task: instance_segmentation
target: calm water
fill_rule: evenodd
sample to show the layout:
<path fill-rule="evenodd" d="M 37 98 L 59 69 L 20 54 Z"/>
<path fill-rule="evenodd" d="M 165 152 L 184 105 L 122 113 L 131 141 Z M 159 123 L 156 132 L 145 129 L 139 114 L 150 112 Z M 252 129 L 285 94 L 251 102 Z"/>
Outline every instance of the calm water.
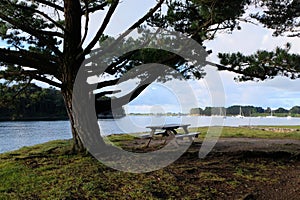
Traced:
<path fill-rule="evenodd" d="M 101 130 L 101 134 L 105 135 L 123 133 L 129 133 L 149 131 L 145 126 L 151 125 L 155 125 L 167 123 L 184 123 L 191 124 L 191 127 L 196 127 L 214 125 L 236 126 L 251 125 L 300 125 L 300 118 L 292 118 L 290 119 L 273 117 L 275 118 L 253 118 L 247 117 L 243 118 L 229 117 L 225 119 L 221 117 L 198 117 L 194 116 L 174 117 L 169 117 L 161 116 L 163 117 L 149 116 L 129 116 L 116 120 L 99 120 L 99 125 Z M 62 139 L 67 139 L 71 138 L 71 132 L 68 121 L 36 121 L 32 122 L 0 122 L 0 153 L 18 149 L 24 146 L 29 146 L 53 140 Z"/>

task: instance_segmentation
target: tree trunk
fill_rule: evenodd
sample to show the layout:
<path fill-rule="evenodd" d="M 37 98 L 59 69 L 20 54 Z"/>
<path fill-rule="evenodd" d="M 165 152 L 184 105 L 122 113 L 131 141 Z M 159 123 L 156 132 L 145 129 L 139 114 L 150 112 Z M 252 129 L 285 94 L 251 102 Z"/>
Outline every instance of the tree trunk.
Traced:
<path fill-rule="evenodd" d="M 85 148 L 82 141 L 76 128 L 77 121 L 74 116 L 73 114 L 72 97 L 72 90 L 62 90 L 62 93 L 64 100 L 68 116 L 70 121 L 72 136 L 73 141 L 72 148 L 72 152 L 75 153 L 84 152 L 85 150 Z"/>
<path fill-rule="evenodd" d="M 77 87 L 75 86 L 76 90 L 71 89 L 63 90 L 62 91 L 71 125 L 72 134 L 73 138 L 73 146 L 72 151 L 75 153 L 85 152 L 88 151 L 93 154 L 100 154 L 105 153 L 106 148 L 106 144 L 101 136 L 97 118 L 94 104 L 95 100 L 95 96 L 91 94 L 89 86 Z"/>
<path fill-rule="evenodd" d="M 103 149 L 98 147 L 106 145 L 101 136 L 95 111 L 95 95 L 90 95 L 93 89 L 91 86 L 86 83 L 86 77 L 82 77 L 79 72 L 81 68 L 81 64 L 84 60 L 84 57 L 77 57 L 83 50 L 81 44 L 81 15 L 82 11 L 81 7 L 80 0 L 64 0 L 64 5 L 65 27 L 66 31 L 64 36 L 63 53 L 63 63 L 60 69 L 62 75 L 61 79 L 62 85 L 61 91 L 64 99 L 68 115 L 70 120 L 73 139 L 73 152 L 82 152 L 86 150 L 96 153 L 100 153 Z"/>

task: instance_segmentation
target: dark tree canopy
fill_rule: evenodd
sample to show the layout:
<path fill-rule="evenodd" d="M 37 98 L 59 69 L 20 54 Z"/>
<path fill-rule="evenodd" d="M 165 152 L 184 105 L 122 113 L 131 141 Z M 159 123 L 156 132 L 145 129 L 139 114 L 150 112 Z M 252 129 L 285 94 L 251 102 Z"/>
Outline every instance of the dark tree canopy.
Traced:
<path fill-rule="evenodd" d="M 95 47 L 100 43 L 100 49 L 104 40 L 109 41 L 111 46 L 118 44 L 117 48 L 121 48 L 147 41 L 148 35 L 153 35 L 150 30 L 154 27 L 164 28 L 170 30 L 182 32 L 188 37 L 192 38 L 202 45 L 204 41 L 213 39 L 220 32 L 231 32 L 236 29 L 240 29 L 239 24 L 249 5 L 256 3 L 258 1 L 244 0 L 223 1 L 219 0 L 158 0 L 154 6 L 143 16 L 134 23 L 117 38 L 106 35 L 106 30 L 121 1 L 116 0 L 2 0 L 0 4 L 0 38 L 6 45 L 0 49 L 0 79 L 4 79 L 10 82 L 17 81 L 28 83 L 33 80 L 41 81 L 61 89 L 65 104 L 71 124 L 75 149 L 80 150 L 84 149 L 79 136 L 78 119 L 73 112 L 79 108 L 74 108 L 72 103 L 73 87 L 76 76 L 83 62 L 88 62 L 89 57 L 96 52 L 101 54 L 101 51 L 95 51 Z M 176 70 L 185 78 L 200 78 L 204 75 L 201 69 L 203 63 L 189 63 L 181 57 L 165 51 L 156 51 L 152 49 L 143 49 L 130 52 L 117 58 L 108 57 L 100 61 L 109 64 L 105 72 L 112 79 L 101 81 L 96 85 L 99 89 L 116 85 L 124 74 L 138 65 L 155 61 L 169 66 Z M 274 66 L 283 68 L 274 70 L 293 72 L 300 69 L 293 65 L 298 62 L 298 55 L 291 55 L 287 53 L 287 49 L 280 49 L 272 55 L 264 51 L 257 57 L 248 57 L 224 55 L 221 62 L 228 66 L 218 65 L 219 69 L 243 73 L 250 77 L 268 78 L 277 74 L 269 67 Z M 279 24 L 268 22 L 279 18 L 276 5 L 279 1 L 262 1 L 260 5 L 268 11 L 267 15 L 254 16 L 268 27 L 273 24 L 278 32 L 295 30 L 298 25 L 299 8 L 296 2 L 287 3 L 286 13 L 293 12 L 292 18 L 288 15 L 284 15 L 285 21 L 289 24 L 283 28 Z M 117 98 L 102 98 L 114 93 L 111 90 L 98 93 L 95 97 L 97 111 L 104 111 L 111 106 L 111 101 L 121 101 L 123 97 L 132 100 L 140 94 L 156 77 L 140 75 L 140 81 L 132 91 Z M 99 20 L 100 24 L 94 24 L 98 29 L 91 39 L 87 37 L 90 32 L 89 27 L 91 15 L 96 12 L 103 13 L 103 19 Z M 131 38 L 125 42 L 124 38 L 134 29 L 143 29 L 146 34 L 138 40 Z M 261 72 L 259 62 L 272 56 L 271 61 L 263 66 L 265 73 Z M 286 61 L 286 66 L 279 66 L 278 62 Z M 250 67 L 250 72 L 243 67 L 245 64 Z M 88 122 L 96 125 L 98 121 Z"/>
<path fill-rule="evenodd" d="M 263 0 L 259 2 L 259 6 L 265 8 L 262 14 L 258 13 L 250 15 L 256 19 L 266 27 L 274 30 L 274 36 L 277 36 L 286 34 L 291 37 L 300 37 L 300 0 Z"/>
<path fill-rule="evenodd" d="M 98 42 L 111 38 L 103 34 L 120 1 L 73 1 L 67 0 L 47 1 L 14 1 L 6 0 L 1 3 L 1 11 L 0 17 L 1 21 L 1 38 L 8 44 L 6 48 L 1 49 L 0 59 L 1 65 L 7 67 L 5 71 L 1 71 L 0 77 L 10 80 L 21 80 L 25 81 L 38 80 L 63 89 L 71 87 L 81 63 Z M 213 39 L 218 30 L 231 31 L 238 27 L 238 18 L 242 16 L 245 7 L 250 1 L 232 1 L 228 2 L 218 1 L 166 1 L 161 0 L 143 17 L 130 27 L 130 29 L 138 28 L 161 27 L 185 33 L 200 43 L 209 39 Z M 172 67 L 179 71 L 185 78 L 201 78 L 203 74 L 178 56 L 165 52 L 149 49 L 129 53 L 120 58 L 111 60 L 112 62 L 106 73 L 118 77 L 138 65 L 155 61 Z M 96 35 L 91 41 L 87 41 L 89 17 L 93 12 L 106 12 L 105 18 Z M 142 42 L 132 40 L 127 41 L 122 48 Z M 119 79 L 103 83 L 98 86 L 114 85 Z M 108 108 L 104 104 L 110 105 L 107 99 L 99 104 L 102 109 Z M 160 8 L 163 4 L 168 7 L 167 13 L 162 13 Z M 85 24 L 81 25 L 81 19 L 85 19 Z M 87 47 L 83 47 L 84 42 L 88 43 Z M 80 33 L 84 26 L 84 34 Z M 127 34 L 125 30 L 124 37 Z"/>
<path fill-rule="evenodd" d="M 287 44 L 286 48 L 277 47 L 275 51 L 258 50 L 254 55 L 246 56 L 241 53 L 235 53 L 231 54 L 225 53 L 219 54 L 219 58 L 221 59 L 221 64 L 227 66 L 231 66 L 227 68 L 243 75 L 237 78 L 243 81 L 252 80 L 256 78 L 263 80 L 274 77 L 280 75 L 288 77 L 292 79 L 300 78 L 300 54 L 289 53 L 290 48 L 291 48 L 290 44 Z"/>
<path fill-rule="evenodd" d="M 278 47 L 273 51 L 260 50 L 250 56 L 246 56 L 241 53 L 235 53 L 231 54 L 225 53 L 219 54 L 220 62 L 222 66 L 218 67 L 222 70 L 227 70 L 236 72 L 242 75 L 237 78 L 242 81 L 249 80 L 253 80 L 256 78 L 262 80 L 275 77 L 279 75 L 288 77 L 292 79 L 300 78 L 300 57 L 299 53 L 290 53 L 290 49 L 293 44 L 288 43 L 285 47 Z M 273 35 L 278 36 L 286 35 L 289 37 L 293 37 L 300 38 L 300 4 L 299 0 L 261 0 L 256 3 L 264 10 L 260 13 L 251 14 L 250 16 L 258 21 L 266 27 L 274 30 Z"/>
<path fill-rule="evenodd" d="M 4 84 L 0 84 L 0 95 L 4 97 L 1 98 L 7 100 L 6 102 L 1 101 L 0 108 L 0 114 L 1 112 L 0 120 L 32 120 L 37 119 L 41 120 L 48 119 L 48 120 L 55 119 L 66 119 L 67 115 L 64 103 L 61 95 L 59 91 L 53 88 L 42 88 L 32 83 L 25 86 L 23 82 L 21 83 L 9 86 Z M 26 90 L 22 91 L 22 90 L 26 86 Z"/>

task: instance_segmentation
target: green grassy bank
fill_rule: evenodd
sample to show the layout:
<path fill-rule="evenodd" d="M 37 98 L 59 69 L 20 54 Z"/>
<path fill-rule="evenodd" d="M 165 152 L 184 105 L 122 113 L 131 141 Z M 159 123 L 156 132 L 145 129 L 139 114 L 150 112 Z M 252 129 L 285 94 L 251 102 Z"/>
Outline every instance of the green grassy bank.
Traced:
<path fill-rule="evenodd" d="M 268 138 L 289 139 L 300 139 L 300 126 L 254 126 L 250 127 L 244 126 L 246 127 L 220 127 L 215 130 L 218 131 L 216 132 L 221 131 L 220 136 L 226 138 L 236 137 L 257 138 Z M 203 138 L 206 134 L 209 128 L 207 127 L 202 127 L 200 128 L 193 128 L 189 130 L 192 132 L 197 132 L 204 133 L 199 136 Z M 214 127 L 210 127 L 211 131 L 214 132 Z"/>
<path fill-rule="evenodd" d="M 249 194 L 252 190 L 263 189 L 262 185 L 271 186 L 276 183 L 286 171 L 295 165 L 294 161 L 286 160 L 288 156 L 280 157 L 276 160 L 269 158 L 255 158 L 247 159 L 239 156 L 230 158 L 224 155 L 219 155 L 202 160 L 197 157 L 197 151 L 189 151 L 177 161 L 166 168 L 154 172 L 142 174 L 134 174 L 117 171 L 107 167 L 88 155 L 78 155 L 70 154 L 71 141 L 54 141 L 30 147 L 25 147 L 16 151 L 0 154 L 0 199 L 99 199 L 214 199 L 231 198 L 235 199 L 242 198 Z M 237 128 L 223 127 L 222 137 L 251 137 L 300 139 L 300 127 L 281 127 L 296 130 L 286 133 L 278 133 L 261 129 L 251 129 L 243 127 Z M 122 140 L 132 140 L 132 137 L 125 136 L 113 136 L 109 139 L 122 145 Z M 207 128 L 201 128 L 196 131 L 206 132 Z"/>

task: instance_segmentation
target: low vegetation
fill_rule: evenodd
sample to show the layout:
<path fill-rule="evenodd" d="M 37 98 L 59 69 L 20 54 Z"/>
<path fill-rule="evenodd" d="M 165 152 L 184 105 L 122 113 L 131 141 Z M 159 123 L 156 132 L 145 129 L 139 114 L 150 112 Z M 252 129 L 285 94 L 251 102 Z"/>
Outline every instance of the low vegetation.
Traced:
<path fill-rule="evenodd" d="M 300 139 L 300 126 L 256 126 L 250 127 L 247 126 L 243 127 L 220 127 L 221 131 L 222 129 L 221 137 L 229 138 L 233 137 L 260 138 L 267 138 L 288 139 Z M 191 128 L 190 131 L 193 132 L 197 132 L 204 133 L 199 135 L 200 136 L 198 137 L 203 138 L 206 134 L 209 128 L 207 127 L 201 127 L 199 128 Z"/>
<path fill-rule="evenodd" d="M 179 160 L 164 169 L 144 174 L 134 174 L 117 171 L 105 166 L 88 154 L 75 155 L 70 153 L 71 141 L 54 141 L 30 147 L 24 147 L 16 151 L 0 154 L 0 199 L 128 199 L 243 199 L 265 195 L 265 192 L 272 192 L 269 188 L 278 186 L 279 180 L 293 181 L 292 177 L 299 177 L 299 155 L 289 152 L 273 152 L 266 154 L 254 152 L 213 153 L 201 161 L 198 157 L 198 149 L 201 142 L 201 137 L 192 146 Z M 283 133 L 270 133 L 261 129 L 250 129 L 245 127 L 237 128 L 224 127 L 222 137 L 251 137 L 300 139 L 299 127 L 293 127 L 296 131 L 287 134 Z M 136 137 L 115 135 L 108 138 L 113 142 L 121 146 L 128 141 L 135 142 Z M 198 129 L 204 132 L 207 128 Z"/>
<path fill-rule="evenodd" d="M 263 117 L 272 115 L 278 117 L 285 117 L 289 116 L 294 117 L 299 117 L 300 115 L 300 106 L 294 106 L 289 109 L 286 109 L 281 107 L 276 109 L 271 109 L 269 106 L 265 109 L 261 107 L 253 106 L 248 106 L 234 105 L 226 108 L 224 107 L 205 107 L 204 109 L 200 108 L 193 108 L 190 110 L 190 114 L 193 115 L 203 115 L 207 116 L 216 115 L 223 115 L 230 116 L 241 115 L 255 117 Z"/>

